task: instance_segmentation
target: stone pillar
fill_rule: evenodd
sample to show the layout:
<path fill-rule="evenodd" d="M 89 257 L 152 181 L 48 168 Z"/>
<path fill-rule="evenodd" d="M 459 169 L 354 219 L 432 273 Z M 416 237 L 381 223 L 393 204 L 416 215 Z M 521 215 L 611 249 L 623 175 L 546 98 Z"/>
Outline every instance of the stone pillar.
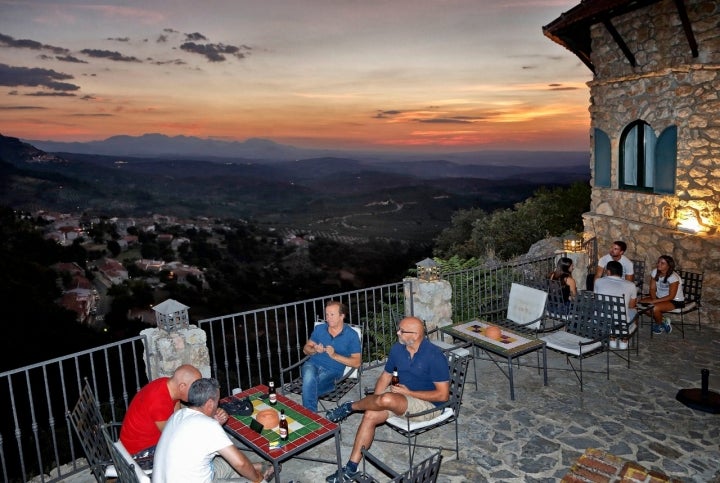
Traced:
<path fill-rule="evenodd" d="M 153 380 L 162 376 L 170 376 L 179 365 L 190 364 L 198 368 L 204 377 L 211 377 L 208 348 L 206 342 L 206 333 L 194 325 L 187 326 L 189 327 L 170 332 L 159 328 L 146 329 L 140 332 L 147 337 L 148 343 L 147 349 L 150 359 L 145 361 L 148 379 Z"/>
<path fill-rule="evenodd" d="M 452 324 L 452 308 L 451 301 L 452 291 L 450 283 L 445 280 L 426 281 L 415 278 L 407 278 L 404 280 L 412 282 L 405 285 L 405 308 L 409 309 L 411 299 L 415 316 L 425 321 L 428 330 L 432 330 L 436 328 Z"/>

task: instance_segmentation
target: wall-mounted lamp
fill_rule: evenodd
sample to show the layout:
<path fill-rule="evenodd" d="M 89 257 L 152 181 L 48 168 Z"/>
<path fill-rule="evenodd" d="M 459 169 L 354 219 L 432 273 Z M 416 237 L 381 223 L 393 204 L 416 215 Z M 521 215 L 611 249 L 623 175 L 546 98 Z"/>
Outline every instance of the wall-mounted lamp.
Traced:
<path fill-rule="evenodd" d="M 705 227 L 701 221 L 699 214 L 694 208 L 687 207 L 683 208 L 679 208 L 676 213 L 677 230 L 694 234 L 707 231 L 707 227 Z"/>
<path fill-rule="evenodd" d="M 563 240 L 563 250 L 567 252 L 579 252 L 583 251 L 583 240 L 582 236 L 577 236 L 575 237 L 568 237 Z"/>

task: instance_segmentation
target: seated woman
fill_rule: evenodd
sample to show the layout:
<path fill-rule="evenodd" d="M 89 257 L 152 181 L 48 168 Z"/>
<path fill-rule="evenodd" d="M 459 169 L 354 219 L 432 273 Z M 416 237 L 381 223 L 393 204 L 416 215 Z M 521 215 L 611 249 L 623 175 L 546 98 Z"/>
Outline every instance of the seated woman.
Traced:
<path fill-rule="evenodd" d="M 638 303 L 645 304 L 652 304 L 654 308 L 652 312 L 653 320 L 654 324 L 652 329 L 654 334 L 661 334 L 663 331 L 669 334 L 672 330 L 670 317 L 662 315 L 676 308 L 681 308 L 685 306 L 684 296 L 682 288 L 682 284 L 680 276 L 675 271 L 675 262 L 672 256 L 667 255 L 663 255 L 658 258 L 656 267 L 651 274 L 649 296 L 642 298 Z"/>
<path fill-rule="evenodd" d="M 570 302 L 577 294 L 577 287 L 576 282 L 572 276 L 573 265 L 573 260 L 567 257 L 561 257 L 558 260 L 555 270 L 548 275 L 549 280 L 559 280 L 565 306 L 559 309 L 560 312 L 567 314 Z"/>

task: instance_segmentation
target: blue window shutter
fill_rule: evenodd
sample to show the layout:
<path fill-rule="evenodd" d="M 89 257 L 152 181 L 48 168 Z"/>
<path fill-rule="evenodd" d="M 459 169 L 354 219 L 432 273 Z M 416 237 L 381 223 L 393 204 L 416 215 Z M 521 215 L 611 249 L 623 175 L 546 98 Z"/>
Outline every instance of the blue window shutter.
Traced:
<path fill-rule="evenodd" d="M 658 138 L 655 150 L 655 155 L 654 192 L 664 194 L 675 194 L 677 160 L 677 126 L 670 126 L 663 131 Z"/>
<path fill-rule="evenodd" d="M 610 138 L 605 132 L 598 128 L 594 128 L 594 155 L 595 165 L 594 174 L 596 187 L 611 187 L 611 155 Z"/>

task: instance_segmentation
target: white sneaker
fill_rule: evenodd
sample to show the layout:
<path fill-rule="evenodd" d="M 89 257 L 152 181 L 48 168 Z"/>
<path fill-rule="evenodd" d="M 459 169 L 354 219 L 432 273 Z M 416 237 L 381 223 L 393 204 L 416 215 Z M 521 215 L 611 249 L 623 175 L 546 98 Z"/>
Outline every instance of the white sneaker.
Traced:
<path fill-rule="evenodd" d="M 623 339 L 619 341 L 618 348 L 621 350 L 626 350 L 628 347 L 628 341 Z"/>
<path fill-rule="evenodd" d="M 617 349 L 618 347 L 618 343 L 617 339 L 613 338 L 610 338 L 609 343 L 610 350 L 611 349 Z"/>

